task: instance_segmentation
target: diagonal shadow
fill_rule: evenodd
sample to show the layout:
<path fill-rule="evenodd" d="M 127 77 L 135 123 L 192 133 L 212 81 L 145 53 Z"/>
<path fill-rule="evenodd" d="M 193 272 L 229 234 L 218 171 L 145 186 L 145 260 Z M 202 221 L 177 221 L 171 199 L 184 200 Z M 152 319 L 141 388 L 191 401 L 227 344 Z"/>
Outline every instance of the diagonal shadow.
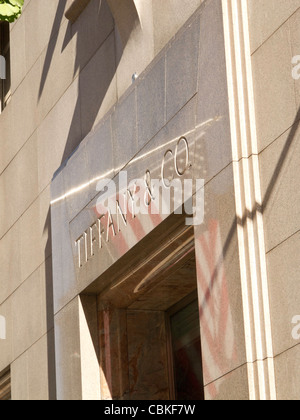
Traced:
<path fill-rule="evenodd" d="M 222 267 L 223 262 L 229 250 L 231 242 L 236 234 L 238 224 L 243 227 L 244 227 L 248 219 L 253 220 L 255 219 L 257 212 L 263 213 L 269 202 L 275 189 L 277 183 L 282 169 L 286 161 L 292 145 L 295 141 L 297 132 L 300 125 L 300 107 L 295 118 L 290 132 L 275 168 L 262 202 L 262 206 L 257 203 L 254 206 L 251 211 L 246 211 L 242 218 L 235 217 L 233 221 L 223 247 L 222 253 L 211 277 L 210 287 L 207 290 L 202 302 L 200 302 L 200 315 L 203 314 L 204 308 L 206 306 L 212 295 L 212 288 L 216 285 L 216 281 L 218 277 L 219 271 Z"/>
<path fill-rule="evenodd" d="M 50 38 L 43 68 L 40 85 L 38 98 L 40 99 L 42 95 L 47 78 L 50 68 L 53 56 L 54 51 L 57 43 L 59 32 L 59 28 L 61 24 L 64 14 L 67 0 L 59 0 L 57 9 L 51 32 Z"/>
<path fill-rule="evenodd" d="M 52 267 L 51 244 L 51 214 L 49 209 L 46 220 L 44 228 L 44 233 L 47 233 L 48 238 L 47 243 L 45 249 L 45 283 L 46 297 L 46 315 L 47 337 L 47 357 L 48 379 L 48 385 L 49 401 L 56 400 L 56 373 L 55 350 L 54 320 L 54 295 L 53 282 Z"/>
<path fill-rule="evenodd" d="M 284 147 L 273 174 L 263 199 L 263 210 L 268 204 L 279 176 L 281 170 L 287 158 L 288 153 L 294 140 L 295 140 L 297 131 L 300 125 L 300 107 L 297 113 L 291 130 L 287 139 Z"/>
<path fill-rule="evenodd" d="M 68 133 L 64 146 L 64 152 L 61 158 L 61 164 L 67 159 L 86 135 L 91 131 L 107 92 L 116 74 L 116 71 L 131 32 L 135 28 L 137 16 L 131 6 L 130 12 L 132 16 L 132 20 L 131 25 L 127 26 L 125 34 L 122 37 L 122 50 L 114 51 L 114 62 L 108 71 L 102 73 L 101 83 L 94 84 L 90 83 L 87 87 L 88 93 L 83 89 L 78 95 Z M 55 400 L 57 396 L 56 383 L 55 343 L 54 330 L 54 297 L 51 250 L 51 210 L 49 206 L 49 210 L 44 230 L 48 235 L 48 241 L 45 250 L 46 301 L 47 330 L 48 370 L 48 378 L 49 400 Z M 62 53 L 75 34 L 77 38 L 76 53 L 74 68 L 74 75 L 78 72 L 78 80 L 79 86 L 83 85 L 87 82 L 82 75 L 82 70 L 86 68 L 87 62 L 86 52 L 87 48 L 86 42 L 86 37 L 88 29 L 79 20 L 85 16 L 80 16 L 74 24 L 68 23 L 65 36 L 62 47 Z M 59 31 L 65 12 L 67 0 L 58 0 L 58 5 L 44 62 L 38 96 L 39 102 L 44 91 L 45 87 L 51 68 L 54 53 L 57 46 Z M 107 16 L 107 4 L 105 0 L 92 0 L 87 7 L 94 7 L 95 14 L 91 18 L 93 24 L 100 24 Z M 92 61 L 97 52 L 107 40 L 107 37 L 116 36 L 117 27 L 116 26 L 117 22 L 114 22 L 113 29 L 93 53 Z M 82 111 L 83 95 L 89 96 L 90 93 L 91 99 L 85 100 L 84 104 L 87 109 L 85 120 L 82 116 Z M 118 4 L 123 7 L 129 6 L 132 0 L 118 0 Z M 107 64 L 98 60 L 97 64 L 99 67 L 92 68 L 94 73 Z M 84 128 L 82 128 L 82 119 L 84 123 Z M 77 129 L 80 124 L 80 130 Z"/>
<path fill-rule="evenodd" d="M 211 291 L 215 284 L 221 266 L 224 259 L 228 253 L 231 243 L 236 233 L 237 225 L 244 226 L 248 219 L 254 220 L 258 211 L 263 213 L 271 198 L 274 191 L 283 167 L 287 159 L 291 147 L 295 140 L 297 131 L 300 123 L 300 110 L 299 108 L 292 127 L 265 193 L 262 206 L 256 203 L 251 211 L 249 211 L 243 215 L 242 219 L 235 217 L 233 221 L 223 247 L 223 252 L 216 266 L 212 276 L 210 288 L 206 292 L 204 300 L 200 309 L 208 302 L 211 296 Z M 41 98 L 50 69 L 54 52 L 58 39 L 60 25 L 63 18 L 67 0 L 59 0 L 58 7 L 52 29 L 51 33 L 51 37 L 46 54 L 39 91 L 39 99 Z M 116 69 L 118 65 L 118 59 L 116 59 L 115 68 L 103 83 L 96 86 L 98 99 L 95 103 L 89 102 L 89 120 L 86 124 L 85 131 L 88 132 L 92 127 L 110 84 L 115 74 Z M 52 332 L 54 323 L 53 306 L 53 289 L 52 266 L 52 259 L 48 257 L 49 253 L 49 248 L 45 253 L 46 264 L 47 306 L 47 326 Z M 69 156 L 78 144 L 78 139 L 74 139 L 73 130 L 77 123 L 81 108 L 81 99 L 79 94 L 72 122 L 70 126 L 68 138 L 66 139 L 65 152 L 62 161 Z M 54 335 L 49 334 L 48 343 L 48 347 L 49 355 L 52 354 L 54 358 L 49 358 L 49 385 L 50 393 L 54 399 L 56 393 L 55 384 L 55 369 Z M 81 83 L 81 77 L 82 63 L 79 48 L 83 49 L 81 34 L 83 30 L 79 24 L 77 33 L 78 43 L 77 48 L 76 67 L 79 71 L 79 83 Z M 51 245 L 51 219 L 50 212 L 44 229 L 48 231 L 49 239 L 49 243 L 47 247 Z"/>

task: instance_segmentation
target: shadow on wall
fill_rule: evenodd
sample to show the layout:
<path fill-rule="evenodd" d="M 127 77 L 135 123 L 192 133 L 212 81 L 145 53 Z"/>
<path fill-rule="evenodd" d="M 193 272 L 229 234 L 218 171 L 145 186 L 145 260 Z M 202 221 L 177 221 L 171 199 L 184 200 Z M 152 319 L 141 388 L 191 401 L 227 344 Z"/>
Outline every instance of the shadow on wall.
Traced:
<path fill-rule="evenodd" d="M 115 15 L 115 22 L 118 26 L 119 35 L 124 49 L 131 33 L 138 24 L 138 15 L 132 0 L 91 0 L 89 7 L 94 7 L 95 13 L 89 15 L 89 26 L 84 22 L 85 14 L 81 15 L 76 23 L 67 25 L 63 48 L 64 49 L 76 34 L 77 40 L 74 74 L 78 73 L 80 94 L 78 96 L 69 130 L 61 163 L 73 152 L 83 138 L 91 131 L 103 102 L 114 78 L 122 53 L 116 51 L 116 29 L 114 25 L 108 26 L 108 18 L 112 21 L 111 14 Z M 237 225 L 244 226 L 249 218 L 253 220 L 258 212 L 263 213 L 269 204 L 279 180 L 284 174 L 284 168 L 287 164 L 287 160 L 296 137 L 300 122 L 300 108 L 292 127 L 263 198 L 262 208 L 257 202 L 252 210 L 243 215 L 242 219 L 234 219 L 228 234 L 222 244 L 222 260 L 226 257 L 231 243 L 236 234 Z M 47 313 L 48 341 L 48 361 L 49 395 L 52 400 L 56 398 L 55 364 L 54 341 L 53 287 L 51 249 L 51 219 L 50 208 L 44 230 L 48 232 L 48 241 L 45 251 L 46 269 Z M 50 70 L 53 58 L 54 51 L 58 41 L 58 31 L 64 15 L 67 0 L 59 0 L 59 4 L 54 22 L 43 68 L 39 92 L 39 99 L 41 99 Z M 93 57 L 95 66 L 91 66 L 89 60 L 92 55 L 100 50 L 101 45 L 95 46 L 95 42 L 88 43 L 87 40 L 95 41 L 92 36 L 99 33 L 99 25 L 103 25 L 102 40 L 102 47 L 106 42 L 108 47 L 104 48 L 103 55 L 97 53 L 97 58 Z M 204 297 L 204 302 L 209 299 L 209 295 L 216 286 L 216 280 L 223 261 L 218 261 L 215 265 L 214 271 L 211 275 L 210 282 Z M 129 14 L 128 20 L 129 24 L 124 25 L 124 21 L 119 20 L 114 9 L 118 5 L 126 9 Z M 80 130 L 81 136 L 76 135 L 78 124 L 81 124 Z M 107 1 L 111 8 L 111 13 L 108 8 Z"/>
<path fill-rule="evenodd" d="M 202 300 L 199 302 L 200 308 L 200 323 L 202 325 L 201 316 L 207 305 L 207 304 L 212 298 L 213 293 L 217 292 L 219 274 L 222 268 L 223 262 L 229 252 L 231 243 L 237 233 L 237 225 L 244 227 L 249 219 L 254 221 L 258 213 L 264 214 L 268 206 L 272 205 L 271 201 L 276 191 L 276 186 L 281 184 L 280 182 L 284 176 L 286 167 L 289 163 L 287 158 L 291 157 L 292 149 L 291 149 L 297 138 L 297 133 L 299 136 L 300 120 L 300 108 L 299 108 L 292 127 L 283 148 L 268 185 L 262 201 L 262 205 L 256 202 L 251 211 L 246 211 L 242 218 L 235 217 L 232 223 L 226 238 L 224 238 L 222 251 L 220 254 L 220 258 L 214 264 L 214 268 L 210 276 L 210 281 L 203 292 Z M 223 385 L 222 383 L 220 389 L 214 388 L 214 384 L 208 386 L 206 391 L 213 399 L 217 399 L 218 395 L 222 395 L 222 389 L 226 390 L 226 379 Z M 198 259 L 196 264 L 199 264 Z"/>
<path fill-rule="evenodd" d="M 47 215 L 46 222 L 44 228 L 44 233 L 46 233 L 48 238 L 45 250 L 45 279 L 46 283 L 45 287 L 46 293 L 46 312 L 47 336 L 47 357 L 48 379 L 48 384 L 49 400 L 56 400 L 56 379 L 55 356 L 55 349 L 54 326 L 54 310 L 53 287 L 52 268 L 51 245 L 51 215 L 50 208 Z"/>
<path fill-rule="evenodd" d="M 67 26 L 61 54 L 75 35 L 77 37 L 74 75 L 79 73 L 79 92 L 68 134 L 65 143 L 65 147 L 61 162 L 62 163 L 69 157 L 83 139 L 92 129 L 100 109 L 113 80 L 124 49 L 132 31 L 139 24 L 138 15 L 133 0 L 108 0 L 111 7 L 111 11 L 105 0 L 92 0 L 87 7 L 94 8 L 88 15 L 88 23 L 84 12 L 73 25 L 70 21 Z M 45 251 L 46 299 L 47 311 L 48 383 L 50 400 L 56 400 L 55 345 L 54 334 L 53 287 L 51 247 L 51 214 L 50 207 L 44 228 L 44 232 L 49 236 Z M 41 100 L 54 58 L 54 52 L 58 43 L 59 31 L 66 8 L 67 0 L 59 0 L 43 67 L 38 99 Z M 121 21 L 116 14 L 117 10 L 122 10 L 126 19 Z M 120 38 L 122 43 L 116 52 L 116 35 Z M 110 11 L 117 17 L 114 22 Z M 91 55 L 94 65 L 89 62 Z M 103 46 L 103 54 L 98 53 Z M 118 28 L 114 27 L 116 22 Z"/>
<path fill-rule="evenodd" d="M 262 202 L 262 206 L 256 203 L 252 210 L 243 215 L 243 219 L 237 218 L 233 221 L 231 228 L 223 246 L 223 251 L 222 256 L 225 257 L 229 248 L 231 242 L 236 232 L 237 224 L 243 226 L 247 223 L 247 219 L 254 220 L 258 211 L 263 214 L 267 207 L 271 199 L 278 181 L 288 157 L 289 152 L 294 141 L 295 141 L 297 132 L 300 125 L 300 108 L 297 113 L 291 130 L 280 156 L 268 186 Z M 215 286 L 214 285 L 214 280 L 217 276 L 218 271 L 222 260 L 215 265 L 215 272 L 213 273 L 211 287 Z M 210 292 L 208 288 L 206 298 L 208 299 Z"/>
<path fill-rule="evenodd" d="M 68 22 L 61 54 L 76 35 L 74 75 L 78 73 L 78 78 L 79 93 L 75 107 L 68 137 L 66 141 L 62 162 L 68 158 L 93 127 L 104 100 L 112 86 L 122 54 L 133 30 L 139 25 L 139 17 L 133 0 L 91 0 L 88 5 L 89 13 L 82 13 L 74 23 Z M 58 42 L 59 30 L 65 11 L 67 0 L 60 0 L 53 26 L 44 64 L 43 65 L 42 76 L 39 91 L 39 100 L 41 99 L 50 70 L 54 52 Z"/>

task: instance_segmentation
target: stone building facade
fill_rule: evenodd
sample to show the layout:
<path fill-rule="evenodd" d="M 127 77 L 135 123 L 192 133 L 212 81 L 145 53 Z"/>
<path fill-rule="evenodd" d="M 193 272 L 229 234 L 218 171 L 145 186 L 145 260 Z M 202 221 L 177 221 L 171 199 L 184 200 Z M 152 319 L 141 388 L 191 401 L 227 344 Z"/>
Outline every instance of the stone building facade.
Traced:
<path fill-rule="evenodd" d="M 9 29 L 10 76 L 2 85 L 0 131 L 0 399 L 116 400 L 229 399 L 300 399 L 299 367 L 300 293 L 298 289 L 300 244 L 299 219 L 300 198 L 298 184 L 300 100 L 300 0 L 254 0 L 26 0 L 22 15 Z"/>

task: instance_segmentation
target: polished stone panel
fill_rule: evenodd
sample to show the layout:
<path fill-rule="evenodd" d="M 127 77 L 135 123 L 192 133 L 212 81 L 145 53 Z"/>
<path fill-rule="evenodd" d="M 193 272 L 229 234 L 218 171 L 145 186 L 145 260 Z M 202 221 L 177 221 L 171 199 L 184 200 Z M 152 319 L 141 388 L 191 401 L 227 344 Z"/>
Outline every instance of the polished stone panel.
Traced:
<path fill-rule="evenodd" d="M 130 400 L 169 400 L 169 386 L 167 362 L 167 354 L 165 324 L 165 315 L 163 312 L 129 311 L 127 314 L 127 331 L 129 347 L 128 348 L 129 372 Z"/>
<path fill-rule="evenodd" d="M 166 121 L 165 112 L 166 89 L 165 86 L 165 57 L 163 54 L 158 61 L 157 58 L 155 63 L 151 65 L 152 68 L 139 78 L 138 82 L 139 84 L 137 88 L 137 109 L 138 131 L 138 144 L 140 148 L 144 146 L 164 125 Z"/>
<path fill-rule="evenodd" d="M 109 307 L 98 301 L 98 317 L 99 339 L 99 356 L 101 384 L 101 397 L 103 400 L 118 399 L 129 399 L 128 355 L 127 332 L 127 315 L 126 310 L 121 310 L 117 308 Z"/>
<path fill-rule="evenodd" d="M 87 163 L 86 161 L 87 166 L 86 170 L 89 176 L 89 180 L 91 183 L 90 188 L 93 192 L 92 197 L 95 195 L 97 183 L 101 178 L 110 178 L 115 175 L 114 156 L 115 155 L 113 141 L 111 116 L 109 116 L 100 122 L 94 132 L 91 132 L 89 136 L 85 140 L 86 145 Z"/>
<path fill-rule="evenodd" d="M 207 275 L 207 263 L 212 271 L 206 281 L 218 284 L 216 290 L 222 292 L 220 298 L 214 292 L 215 305 L 225 311 L 224 321 L 219 310 L 215 326 L 216 332 L 215 343 L 220 352 L 217 371 L 206 369 L 206 385 L 245 363 L 244 337 L 242 321 L 236 316 L 241 310 L 241 292 L 238 285 L 239 277 L 237 247 L 235 231 L 236 226 L 231 158 L 230 134 L 228 116 L 226 71 L 224 59 L 224 43 L 220 2 L 209 0 L 168 44 L 128 91 L 91 132 L 57 173 L 52 183 L 53 257 L 54 285 L 54 308 L 59 326 L 57 337 L 60 355 L 58 367 L 69 357 L 72 346 L 62 338 L 64 317 L 71 300 L 81 293 L 100 294 L 101 305 L 99 309 L 101 382 L 102 398 L 120 397 L 131 392 L 132 399 L 154 395 L 166 399 L 169 393 L 166 368 L 166 346 L 161 329 L 163 312 L 168 306 L 155 306 L 149 297 L 145 297 L 150 309 L 149 313 L 141 307 L 147 287 L 140 279 L 147 279 L 162 257 L 170 249 L 175 254 L 190 237 L 193 226 L 187 227 L 193 220 L 177 213 L 185 202 L 193 202 L 200 219 L 195 234 L 199 270 L 203 261 L 200 247 L 201 241 L 211 240 L 215 247 L 204 268 Z M 128 361 L 129 383 L 120 378 L 123 388 L 114 383 L 111 370 L 114 365 L 123 366 Z M 173 195 L 169 198 L 166 192 L 180 191 L 191 180 L 190 188 L 178 201 Z M 171 305 L 184 294 L 190 293 L 196 285 L 187 283 L 173 301 L 167 301 Z M 91 99 L 86 91 L 81 108 L 86 113 Z M 158 366 L 151 366 L 151 352 L 160 353 Z M 107 212 L 108 200 L 116 206 L 117 213 Z M 198 284 L 200 303 L 207 294 Z M 127 337 L 134 336 L 136 340 L 128 340 L 128 350 L 123 339 L 127 329 Z M 205 360 L 210 358 L 210 347 L 204 344 Z M 144 333 L 148 326 L 154 330 L 145 339 Z M 154 246 L 163 248 L 159 256 L 154 253 Z M 202 311 L 203 336 L 206 340 L 205 324 Z M 151 205 L 152 214 L 141 214 Z M 124 312 L 131 304 L 125 324 Z M 171 240 L 178 230 L 180 234 L 176 240 Z M 110 339 L 114 350 L 106 346 Z M 217 50 L 216 56 L 211 57 L 211 50 Z M 160 182 L 159 188 L 153 183 L 154 179 Z M 208 19 L 213 19 L 214 25 L 208 25 Z M 64 385 L 58 392 L 64 396 Z M 204 202 L 205 193 L 207 185 L 208 195 Z M 142 316 L 135 308 L 144 311 Z M 86 135 L 87 125 L 82 129 Z M 66 314 L 69 323 L 72 318 Z"/>
<path fill-rule="evenodd" d="M 93 193 L 90 184 L 89 186 L 90 179 L 90 175 L 88 169 L 88 155 L 86 151 L 86 143 L 82 142 L 79 146 L 78 152 L 70 159 L 66 163 L 63 179 L 66 193 L 73 191 L 75 192 L 72 195 L 65 198 L 68 210 L 69 220 L 72 220 L 78 213 L 84 204 L 90 201 Z M 77 192 L 78 188 L 80 190 Z"/>
<path fill-rule="evenodd" d="M 118 172 L 123 168 L 136 152 L 138 150 L 137 137 L 137 103 L 136 92 L 135 90 L 124 97 L 118 103 L 112 116 L 113 146 L 113 152 L 114 166 Z"/>
<path fill-rule="evenodd" d="M 211 2 L 211 7 L 205 7 L 201 16 L 200 29 L 199 63 L 198 76 L 198 92 L 197 99 L 198 103 L 196 124 L 197 124 L 198 151 L 203 159 L 202 164 L 206 169 L 205 181 L 209 180 L 232 161 L 231 139 L 228 98 L 226 67 L 224 47 L 224 33 L 222 17 L 222 11 L 215 0 Z"/>
<path fill-rule="evenodd" d="M 189 25 L 183 34 L 181 32 L 176 36 L 174 41 L 166 53 L 166 113 L 168 121 L 186 104 L 197 91 L 198 62 L 199 46 L 199 34 L 200 32 L 199 17 L 198 15 Z"/>
<path fill-rule="evenodd" d="M 195 148 L 195 118 L 196 100 L 194 97 L 170 122 L 156 137 L 145 146 L 139 154 L 134 157 L 124 169 L 123 175 L 118 175 L 113 179 L 114 183 L 110 186 L 116 188 L 112 198 L 114 204 L 118 198 L 123 212 L 125 211 L 123 193 L 127 193 L 127 202 L 126 227 L 118 215 L 112 214 L 112 220 L 115 225 L 108 229 L 109 222 L 107 215 L 102 217 L 97 203 L 101 198 L 95 189 L 96 197 L 71 221 L 70 226 L 72 249 L 75 263 L 78 258 L 78 250 L 75 245 L 76 242 L 85 231 L 89 234 L 88 230 L 101 216 L 102 241 L 100 250 L 98 242 L 94 250 L 96 256 L 91 259 L 90 250 L 88 261 L 77 273 L 78 286 L 82 290 L 116 261 L 134 246 L 177 208 L 179 204 L 183 204 L 184 196 L 177 202 L 173 195 L 173 191 L 169 192 L 165 189 L 166 196 L 162 196 L 157 187 L 153 191 L 156 198 L 153 202 L 153 210 L 156 214 L 140 214 L 145 210 L 140 201 L 135 203 L 134 212 L 132 208 L 128 190 L 133 192 L 133 181 L 137 178 L 144 182 L 146 172 L 150 171 L 152 180 L 161 180 L 161 174 L 162 164 L 166 151 L 171 150 L 173 155 L 169 153 L 165 160 L 164 169 L 165 176 L 181 180 L 181 185 L 183 190 L 185 180 L 194 179 L 196 171 L 204 174 L 196 163 Z M 174 161 L 176 150 L 178 150 L 176 162 L 181 171 L 186 167 L 186 143 L 182 140 L 178 143 L 181 137 L 185 136 L 189 150 L 189 164 L 184 174 L 178 178 L 175 172 Z M 195 181 L 192 186 L 190 194 L 194 194 L 197 187 Z M 170 196 L 171 201 L 169 209 L 164 199 Z M 145 184 L 142 193 L 142 198 L 147 197 Z M 70 195 L 66 202 L 78 200 Z M 96 226 L 92 234 L 96 234 Z M 93 186 L 99 188 L 96 182 Z M 71 160 L 76 159 L 76 154 Z M 108 181 L 104 180 L 104 186 Z"/>

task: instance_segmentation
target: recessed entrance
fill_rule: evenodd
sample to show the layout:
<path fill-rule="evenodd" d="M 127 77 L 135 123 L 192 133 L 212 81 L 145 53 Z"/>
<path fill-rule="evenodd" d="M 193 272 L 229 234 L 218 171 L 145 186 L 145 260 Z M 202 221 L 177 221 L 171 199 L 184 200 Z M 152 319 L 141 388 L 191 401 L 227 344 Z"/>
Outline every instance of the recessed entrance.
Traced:
<path fill-rule="evenodd" d="M 144 259 L 143 265 L 137 267 L 124 277 L 120 278 L 98 297 L 98 307 L 100 334 L 101 398 L 119 400 L 204 400 L 201 354 L 199 315 L 197 292 L 197 282 L 193 230 L 185 229 Z"/>

